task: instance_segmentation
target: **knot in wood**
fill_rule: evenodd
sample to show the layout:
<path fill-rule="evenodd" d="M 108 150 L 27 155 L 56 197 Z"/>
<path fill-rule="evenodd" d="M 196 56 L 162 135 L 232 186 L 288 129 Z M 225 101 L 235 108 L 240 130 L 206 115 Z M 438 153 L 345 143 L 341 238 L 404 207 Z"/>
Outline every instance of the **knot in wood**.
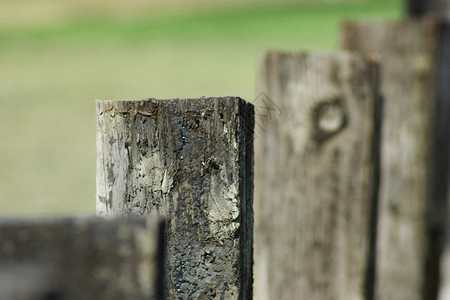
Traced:
<path fill-rule="evenodd" d="M 341 99 L 337 98 L 329 101 L 319 103 L 313 110 L 313 121 L 314 125 L 313 134 L 313 139 L 319 144 L 330 138 L 338 133 L 343 130 L 346 124 L 347 120 L 345 110 Z"/>

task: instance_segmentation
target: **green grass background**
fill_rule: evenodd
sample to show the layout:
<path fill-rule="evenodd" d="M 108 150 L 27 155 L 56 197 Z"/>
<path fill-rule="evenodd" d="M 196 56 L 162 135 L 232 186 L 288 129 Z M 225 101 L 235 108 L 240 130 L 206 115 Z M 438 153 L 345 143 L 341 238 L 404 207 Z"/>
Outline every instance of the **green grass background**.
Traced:
<path fill-rule="evenodd" d="M 368 0 L 311 4 L 289 2 L 283 4 L 248 2 L 246 6 L 241 3 L 215 9 L 213 4 L 204 9 L 174 10 L 164 13 L 141 9 L 127 10 L 126 14 L 73 13 L 64 18 L 44 17 L 34 23 L 8 16 L 11 21 L 0 25 L 0 215 L 95 213 L 95 99 L 134 99 L 238 95 L 250 101 L 256 96 L 255 81 L 258 55 L 262 49 L 334 51 L 338 48 L 339 24 L 343 19 L 382 20 L 398 19 L 402 14 L 402 1 Z M 182 5 L 190 6 L 186 0 Z"/>

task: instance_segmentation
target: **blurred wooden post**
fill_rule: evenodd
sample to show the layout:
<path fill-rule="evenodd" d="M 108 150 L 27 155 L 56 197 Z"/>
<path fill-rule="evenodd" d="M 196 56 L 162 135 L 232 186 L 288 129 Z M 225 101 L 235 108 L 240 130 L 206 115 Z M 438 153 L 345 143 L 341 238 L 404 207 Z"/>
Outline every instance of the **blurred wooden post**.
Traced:
<path fill-rule="evenodd" d="M 411 16 L 416 17 L 420 17 L 425 15 L 430 14 L 436 15 L 444 17 L 450 17 L 450 0 L 406 0 L 407 11 Z"/>
<path fill-rule="evenodd" d="M 439 262 L 443 246 L 447 205 L 447 201 L 449 109 L 450 36 L 447 25 L 432 18 L 427 18 L 393 23 L 349 23 L 343 27 L 343 48 L 364 53 L 377 52 L 381 55 L 382 92 L 385 98 L 385 108 L 383 113 L 381 177 L 377 260 L 376 295 L 377 299 L 435 299 L 438 290 L 439 278 Z"/>
<path fill-rule="evenodd" d="M 168 217 L 168 268 L 167 273 L 168 295 L 170 299 L 252 299 L 253 227 L 253 141 L 254 111 L 252 105 L 237 97 L 130 101 L 97 101 L 97 147 L 98 151 L 97 180 L 97 212 L 101 216 L 162 214 Z"/>
<path fill-rule="evenodd" d="M 381 100 L 377 96 L 377 63 L 367 61 L 360 56 L 348 53 L 325 54 L 285 53 L 265 53 L 261 59 L 259 89 L 267 96 L 262 106 L 255 104 L 258 113 L 255 146 L 255 299 L 334 299 L 338 300 L 365 299 L 365 291 L 371 288 L 372 269 L 371 224 L 377 197 L 378 134 Z"/>
<path fill-rule="evenodd" d="M 437 138 L 439 145 L 436 151 L 437 156 L 435 163 L 436 166 L 437 178 L 447 178 L 449 156 L 448 155 L 449 150 L 448 139 L 448 134 L 450 127 L 448 122 L 450 118 L 449 112 L 450 108 L 450 87 L 449 83 L 450 79 L 450 29 L 448 21 L 450 19 L 450 0 L 407 0 L 407 10 L 411 17 L 441 17 L 447 21 L 446 23 L 441 24 L 439 60 L 440 60 L 438 74 L 437 101 L 439 118 L 437 132 Z M 434 252 L 440 254 L 442 251 L 441 262 L 435 259 L 429 260 L 431 263 L 429 268 L 440 269 L 440 278 L 435 280 L 433 284 L 427 286 L 434 296 L 433 290 L 439 289 L 439 299 L 444 300 L 450 299 L 450 220 L 441 222 L 446 225 L 445 241 L 440 237 L 432 241 L 432 247 L 437 248 Z M 436 188 L 436 194 L 446 193 L 448 198 L 448 184 L 442 179 Z M 437 206 L 437 210 L 441 209 L 448 212 L 448 208 L 441 204 Z M 441 227 L 433 230 L 442 231 L 442 225 Z M 430 295 L 430 292 L 426 292 L 425 295 Z M 440 286 L 436 287 L 440 280 Z M 441 237 L 444 234 L 438 233 Z M 439 271 L 432 271 L 435 273 Z"/>
<path fill-rule="evenodd" d="M 48 219 L 0 221 L 0 298 L 5 300 L 22 299 L 26 300 L 63 299 L 163 299 L 164 241 L 163 222 L 159 220 L 138 218 L 128 219 L 121 218 L 107 221 L 99 218 L 64 219 Z"/>

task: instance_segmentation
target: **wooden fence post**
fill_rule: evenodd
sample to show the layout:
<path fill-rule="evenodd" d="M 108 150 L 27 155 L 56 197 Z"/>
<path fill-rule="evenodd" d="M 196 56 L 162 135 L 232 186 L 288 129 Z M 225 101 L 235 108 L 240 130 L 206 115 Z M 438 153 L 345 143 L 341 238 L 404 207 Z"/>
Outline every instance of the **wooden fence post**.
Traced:
<path fill-rule="evenodd" d="M 254 106 L 237 97 L 130 101 L 97 101 L 97 147 L 98 151 L 97 180 L 97 211 L 99 215 L 142 215 L 159 213 L 167 216 L 168 261 L 167 272 L 168 295 L 170 299 L 252 299 L 253 229 L 253 139 L 254 117 Z"/>
<path fill-rule="evenodd" d="M 407 11 L 410 15 L 414 17 L 418 17 L 423 16 L 429 13 L 434 15 L 438 15 L 444 17 L 450 17 L 450 0 L 406 0 Z"/>
<path fill-rule="evenodd" d="M 385 108 L 383 113 L 381 174 L 378 240 L 376 274 L 376 299 L 436 299 L 439 281 L 439 266 L 444 238 L 447 202 L 449 108 L 449 81 L 450 38 L 448 26 L 441 22 L 432 18 L 425 18 L 393 23 L 348 23 L 343 28 L 343 45 L 345 49 L 367 53 L 375 51 L 381 55 L 382 92 L 385 98 Z"/>
<path fill-rule="evenodd" d="M 147 219 L 141 218 L 105 220 L 98 218 L 85 218 L 75 219 L 64 218 L 60 219 L 36 219 L 0 221 L 0 298 L 5 300 L 22 299 L 26 300 L 63 299 L 73 300 L 77 299 L 163 299 L 164 244 L 163 221 L 151 218 Z"/>
<path fill-rule="evenodd" d="M 325 54 L 289 53 L 264 53 L 261 62 L 259 89 L 268 96 L 263 107 L 256 106 L 257 115 L 261 117 L 256 119 L 255 160 L 255 299 L 365 299 L 365 289 L 370 286 L 371 268 L 371 249 L 370 245 L 372 208 L 375 204 L 377 189 L 378 126 L 381 101 L 376 93 L 377 75 L 377 64 L 350 53 Z M 278 111 L 280 115 L 272 114 Z"/>

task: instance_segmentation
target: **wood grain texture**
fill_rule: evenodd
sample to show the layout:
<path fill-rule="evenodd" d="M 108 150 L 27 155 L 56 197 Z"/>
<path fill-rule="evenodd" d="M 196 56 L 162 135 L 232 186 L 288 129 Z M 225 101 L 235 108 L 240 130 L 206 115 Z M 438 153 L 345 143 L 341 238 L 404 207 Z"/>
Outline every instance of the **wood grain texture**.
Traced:
<path fill-rule="evenodd" d="M 382 92 L 385 98 L 385 108 L 383 112 L 381 175 L 377 261 L 376 293 L 377 299 L 435 299 L 439 280 L 439 258 L 442 251 L 444 226 L 447 207 L 446 203 L 448 152 L 448 79 L 439 83 L 436 79 L 440 73 L 449 67 L 438 68 L 441 57 L 441 48 L 442 24 L 434 19 L 428 18 L 400 22 L 386 23 L 350 23 L 343 26 L 343 48 L 364 53 L 378 52 L 381 56 Z M 445 101 L 438 103 L 437 98 Z"/>
<path fill-rule="evenodd" d="M 106 220 L 99 218 L 64 218 L 58 219 L 0 220 L 0 298 L 5 300 L 20 299 L 28 300 L 35 299 L 92 299 L 163 299 L 163 273 L 164 265 L 163 224 L 161 220 L 150 218 L 137 218 Z"/>
<path fill-rule="evenodd" d="M 97 140 L 98 154 L 97 177 L 97 211 L 99 215 L 135 215 L 162 214 L 168 217 L 167 238 L 168 242 L 167 291 L 169 299 L 252 299 L 253 224 L 253 141 L 254 113 L 253 106 L 236 97 L 215 98 L 127 101 L 97 101 Z"/>
<path fill-rule="evenodd" d="M 255 146 L 255 299 L 365 299 L 366 279 L 370 274 L 370 232 L 369 225 L 376 186 L 376 157 L 377 115 L 381 104 L 375 92 L 376 74 L 365 60 L 357 55 L 346 53 L 331 54 L 283 53 L 268 53 L 261 55 L 259 89 L 271 99 L 262 107 L 256 106 L 261 118 L 257 118 Z M 263 111 L 280 111 L 279 117 L 263 113 Z"/>

